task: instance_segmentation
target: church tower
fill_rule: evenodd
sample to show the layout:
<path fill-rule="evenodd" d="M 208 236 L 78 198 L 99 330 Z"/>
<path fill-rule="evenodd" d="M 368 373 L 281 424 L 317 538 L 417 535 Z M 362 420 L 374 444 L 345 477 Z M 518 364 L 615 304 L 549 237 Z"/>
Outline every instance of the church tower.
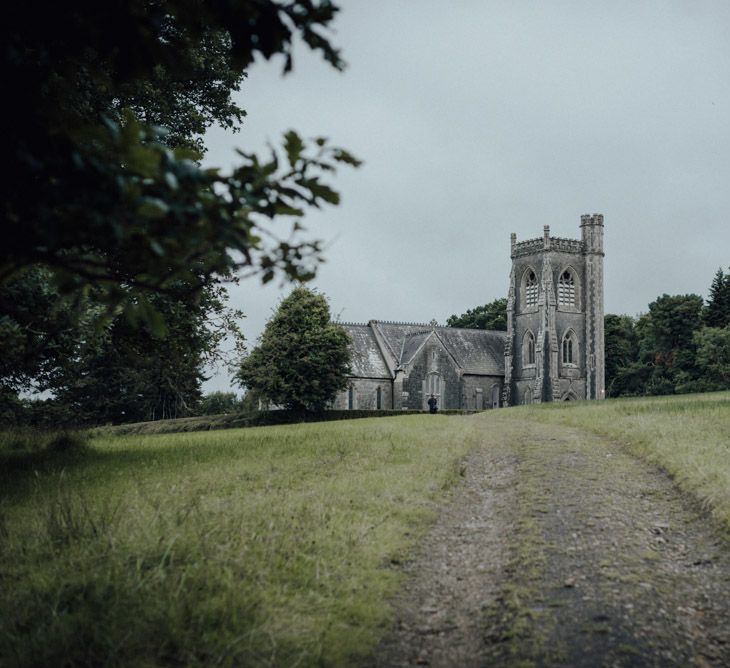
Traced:
<path fill-rule="evenodd" d="M 512 265 L 508 298 L 508 336 L 505 351 L 505 378 L 503 394 L 504 406 L 554 401 L 604 398 L 603 257 L 603 215 L 581 215 L 581 240 L 551 237 L 549 227 L 545 225 L 542 237 L 518 242 L 515 234 L 511 234 L 511 253 Z"/>

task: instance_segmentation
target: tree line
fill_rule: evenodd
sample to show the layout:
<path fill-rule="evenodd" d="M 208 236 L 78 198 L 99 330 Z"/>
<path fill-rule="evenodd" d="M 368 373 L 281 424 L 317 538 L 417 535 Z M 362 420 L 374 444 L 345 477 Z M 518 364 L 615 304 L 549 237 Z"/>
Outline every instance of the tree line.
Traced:
<path fill-rule="evenodd" d="M 710 287 L 707 303 L 697 294 L 677 295 L 662 295 L 649 304 L 648 311 L 637 317 L 610 314 L 605 316 L 606 390 L 609 397 L 652 395 L 710 391 L 730 389 L 730 274 L 718 269 Z"/>

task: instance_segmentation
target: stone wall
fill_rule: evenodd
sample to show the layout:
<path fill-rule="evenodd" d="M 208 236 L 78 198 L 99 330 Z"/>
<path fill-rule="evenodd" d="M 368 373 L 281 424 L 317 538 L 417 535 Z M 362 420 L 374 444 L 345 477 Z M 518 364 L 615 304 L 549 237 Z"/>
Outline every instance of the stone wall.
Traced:
<path fill-rule="evenodd" d="M 388 410 L 393 408 L 392 382 L 388 379 L 374 379 L 354 378 L 349 381 L 352 388 L 352 406 L 350 406 L 350 388 L 339 392 L 331 408 L 339 410 L 378 410 L 377 399 L 379 388 L 381 398 L 380 409 Z"/>
<path fill-rule="evenodd" d="M 484 376 L 463 374 L 461 381 L 462 389 L 461 408 L 472 410 L 479 410 L 492 408 L 493 395 L 493 391 L 496 392 L 497 403 L 501 402 L 501 398 L 503 378 L 499 376 Z"/>

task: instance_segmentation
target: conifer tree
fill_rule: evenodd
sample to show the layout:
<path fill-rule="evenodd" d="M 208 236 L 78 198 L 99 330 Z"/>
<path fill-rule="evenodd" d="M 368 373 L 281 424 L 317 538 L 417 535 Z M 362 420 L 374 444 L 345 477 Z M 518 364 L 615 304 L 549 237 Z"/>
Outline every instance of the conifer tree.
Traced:
<path fill-rule="evenodd" d="M 723 328 L 730 323 L 730 270 L 726 275 L 720 267 L 717 271 L 711 284 L 709 297 L 703 315 L 703 322 L 705 326 Z"/>

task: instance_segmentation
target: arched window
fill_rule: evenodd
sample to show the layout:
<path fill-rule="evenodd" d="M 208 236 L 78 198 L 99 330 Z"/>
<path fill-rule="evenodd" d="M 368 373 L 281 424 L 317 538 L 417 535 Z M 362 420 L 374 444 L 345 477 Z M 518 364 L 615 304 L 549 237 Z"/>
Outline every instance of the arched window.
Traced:
<path fill-rule="evenodd" d="M 524 296 L 524 306 L 525 308 L 537 305 L 538 301 L 538 283 L 536 274 L 533 269 L 528 269 L 525 273 L 523 294 Z"/>
<path fill-rule="evenodd" d="M 380 387 L 379 386 L 376 390 L 376 407 L 379 411 L 382 407 L 382 391 Z"/>
<path fill-rule="evenodd" d="M 574 331 L 572 329 L 567 331 L 563 337 L 561 349 L 562 353 L 561 357 L 563 365 L 571 365 L 576 366 L 578 363 L 578 342 Z"/>
<path fill-rule="evenodd" d="M 535 364 L 535 338 L 531 331 L 528 330 L 524 335 L 523 339 L 522 354 L 523 367 L 531 366 Z"/>
<path fill-rule="evenodd" d="M 558 301 L 559 305 L 575 307 L 576 305 L 576 283 L 574 275 L 570 270 L 564 270 L 560 276 L 558 283 Z"/>

